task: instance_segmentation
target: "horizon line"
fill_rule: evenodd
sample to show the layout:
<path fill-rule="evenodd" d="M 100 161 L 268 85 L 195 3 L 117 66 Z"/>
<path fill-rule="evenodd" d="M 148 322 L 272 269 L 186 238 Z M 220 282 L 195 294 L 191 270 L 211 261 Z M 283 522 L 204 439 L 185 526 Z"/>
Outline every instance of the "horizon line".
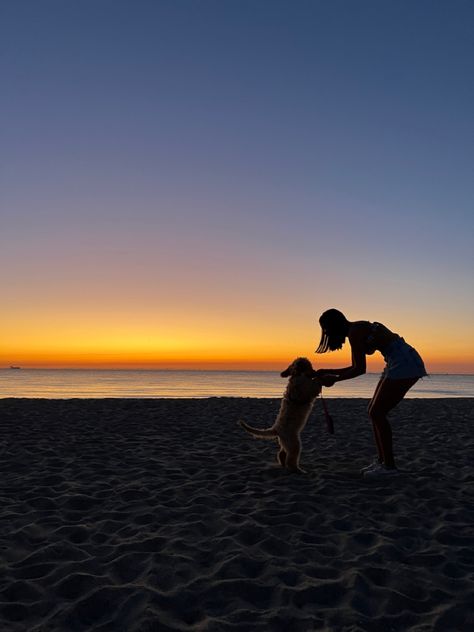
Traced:
<path fill-rule="evenodd" d="M 188 368 L 159 367 L 151 368 L 118 368 L 96 367 L 24 367 L 11 365 L 0 367 L 0 371 L 93 371 L 104 372 L 108 371 L 125 372 L 142 372 L 146 371 L 153 372 L 214 372 L 218 373 L 222 372 L 237 373 L 235 372 L 279 373 L 279 369 L 260 369 L 256 368 L 252 369 L 246 368 Z M 437 375 L 451 375 L 470 376 L 474 375 L 474 369 L 472 373 L 466 372 L 451 372 L 445 371 L 429 373 L 422 379 Z M 360 376 L 365 375 L 379 375 L 383 369 L 376 371 L 368 371 Z"/>

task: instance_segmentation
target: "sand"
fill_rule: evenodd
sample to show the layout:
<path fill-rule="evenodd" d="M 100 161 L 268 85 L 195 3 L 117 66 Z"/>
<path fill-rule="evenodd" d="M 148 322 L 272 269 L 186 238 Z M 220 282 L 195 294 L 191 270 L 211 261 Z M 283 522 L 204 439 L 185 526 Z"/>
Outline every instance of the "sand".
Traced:
<path fill-rule="evenodd" d="M 211 398 L 202 400 L 0 400 L 1 506 L 0 537 L 0 631 L 13 631 L 217 631 L 416 631 L 461 632 L 473 629 L 474 547 L 473 399 L 412 399 L 404 401 L 392 415 L 396 452 L 402 475 L 390 480 L 363 480 L 358 472 L 374 455 L 370 427 L 366 420 L 366 399 L 328 400 L 337 433 L 327 434 L 320 401 L 303 434 L 302 464 L 308 475 L 290 475 L 274 465 L 274 442 L 254 440 L 235 424 L 240 417 L 261 427 L 272 424 L 280 402 L 275 400 Z"/>

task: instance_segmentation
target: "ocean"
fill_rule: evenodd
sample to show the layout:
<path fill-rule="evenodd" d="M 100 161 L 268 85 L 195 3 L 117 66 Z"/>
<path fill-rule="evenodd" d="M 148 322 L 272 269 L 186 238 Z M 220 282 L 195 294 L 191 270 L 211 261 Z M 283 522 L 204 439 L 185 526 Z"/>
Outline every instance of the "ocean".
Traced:
<path fill-rule="evenodd" d="M 0 398 L 51 398 L 55 399 L 74 398 L 187 398 L 230 397 L 281 398 L 286 382 L 276 372 L 260 371 L 132 370 L 84 370 L 0 369 Z M 407 397 L 418 398 L 474 397 L 474 375 L 436 374 L 421 380 L 409 391 Z M 329 389 L 323 389 L 325 396 L 347 398 L 371 398 L 380 374 L 365 374 L 354 379 L 338 383 Z"/>

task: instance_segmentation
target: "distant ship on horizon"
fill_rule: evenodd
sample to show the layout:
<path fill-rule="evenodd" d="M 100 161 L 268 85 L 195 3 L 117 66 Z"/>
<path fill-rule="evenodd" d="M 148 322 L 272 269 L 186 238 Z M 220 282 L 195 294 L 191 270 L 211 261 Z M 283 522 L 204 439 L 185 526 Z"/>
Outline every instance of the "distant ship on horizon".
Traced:
<path fill-rule="evenodd" d="M 12 370 L 19 370 L 22 368 L 19 366 L 15 366 L 11 365 L 9 368 Z"/>

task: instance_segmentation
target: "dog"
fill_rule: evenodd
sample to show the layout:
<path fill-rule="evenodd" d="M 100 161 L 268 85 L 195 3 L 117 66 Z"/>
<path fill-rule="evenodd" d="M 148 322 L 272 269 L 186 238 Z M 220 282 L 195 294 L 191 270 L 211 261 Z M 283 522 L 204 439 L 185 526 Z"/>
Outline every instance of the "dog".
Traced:
<path fill-rule="evenodd" d="M 272 439 L 278 439 L 279 449 L 277 453 L 277 462 L 291 472 L 306 473 L 299 467 L 299 461 L 301 450 L 301 444 L 300 435 L 306 424 L 316 399 L 321 392 L 322 386 L 331 386 L 334 382 L 332 377 L 322 377 L 317 375 L 313 368 L 311 363 L 307 358 L 299 357 L 294 360 L 290 366 L 281 373 L 281 377 L 290 377 L 283 397 L 278 415 L 272 427 L 265 429 L 258 429 L 248 425 L 243 421 L 239 421 L 240 426 L 255 438 Z"/>

